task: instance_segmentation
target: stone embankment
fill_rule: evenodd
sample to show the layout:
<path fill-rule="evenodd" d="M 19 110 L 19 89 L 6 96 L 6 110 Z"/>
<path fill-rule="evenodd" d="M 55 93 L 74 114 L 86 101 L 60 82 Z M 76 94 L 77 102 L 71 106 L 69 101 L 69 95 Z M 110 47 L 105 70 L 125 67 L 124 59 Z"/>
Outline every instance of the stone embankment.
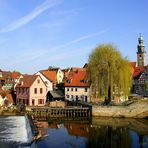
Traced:
<path fill-rule="evenodd" d="M 96 116 L 109 117 L 115 117 L 136 118 L 148 118 L 148 100 L 140 100 L 142 101 L 137 101 L 129 105 L 125 106 L 105 106 L 93 105 L 92 108 L 92 116 Z"/>

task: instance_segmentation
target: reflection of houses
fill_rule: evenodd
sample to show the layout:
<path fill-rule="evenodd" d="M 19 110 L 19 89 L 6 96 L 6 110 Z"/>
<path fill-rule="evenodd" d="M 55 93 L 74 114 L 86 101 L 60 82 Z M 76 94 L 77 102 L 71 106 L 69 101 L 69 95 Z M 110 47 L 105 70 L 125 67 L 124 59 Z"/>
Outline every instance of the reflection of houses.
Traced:
<path fill-rule="evenodd" d="M 82 123 L 84 124 L 80 123 L 71 123 L 65 122 L 64 125 L 67 129 L 69 134 L 75 136 L 85 137 L 89 137 L 90 126 L 91 125 L 87 124 Z"/>
<path fill-rule="evenodd" d="M 90 86 L 88 81 L 87 70 L 84 68 L 72 68 L 66 80 L 65 81 L 65 99 L 71 101 L 82 101 L 89 102 L 90 100 L 89 93 L 90 89 L 89 88 Z"/>
<path fill-rule="evenodd" d="M 16 89 L 16 99 L 17 103 L 21 103 L 32 106 L 37 106 L 35 105 L 41 106 L 45 105 L 46 99 L 46 86 L 45 84 L 39 75 L 25 75 L 19 80 L 21 81 L 17 84 Z"/>

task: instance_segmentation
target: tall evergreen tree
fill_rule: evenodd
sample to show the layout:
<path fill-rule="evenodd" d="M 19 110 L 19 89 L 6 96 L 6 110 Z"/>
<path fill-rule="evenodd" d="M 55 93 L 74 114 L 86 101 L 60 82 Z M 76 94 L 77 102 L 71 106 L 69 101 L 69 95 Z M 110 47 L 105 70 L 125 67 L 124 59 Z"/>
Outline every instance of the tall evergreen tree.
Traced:
<path fill-rule="evenodd" d="M 121 54 L 117 49 L 117 48 L 110 44 L 104 44 L 95 48 L 92 52 L 89 57 L 88 66 L 88 71 L 89 77 L 91 84 L 91 89 L 93 97 L 98 98 L 98 97 L 101 98 L 106 97 L 110 100 L 109 101 L 116 95 L 117 96 L 126 96 L 129 94 L 131 85 L 131 81 L 132 79 L 130 66 L 129 61 L 125 58 L 123 58 Z"/>

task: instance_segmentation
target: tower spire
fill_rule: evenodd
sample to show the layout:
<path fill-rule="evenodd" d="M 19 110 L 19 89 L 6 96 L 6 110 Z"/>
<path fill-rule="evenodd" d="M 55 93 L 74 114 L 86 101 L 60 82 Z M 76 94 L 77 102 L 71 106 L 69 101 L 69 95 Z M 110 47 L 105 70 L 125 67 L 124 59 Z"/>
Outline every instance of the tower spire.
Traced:
<path fill-rule="evenodd" d="M 146 64 L 146 53 L 144 44 L 142 34 L 141 36 L 141 32 L 138 39 L 138 41 L 137 50 L 138 48 L 137 53 L 137 61 L 138 67 L 143 66 L 147 65 Z"/>

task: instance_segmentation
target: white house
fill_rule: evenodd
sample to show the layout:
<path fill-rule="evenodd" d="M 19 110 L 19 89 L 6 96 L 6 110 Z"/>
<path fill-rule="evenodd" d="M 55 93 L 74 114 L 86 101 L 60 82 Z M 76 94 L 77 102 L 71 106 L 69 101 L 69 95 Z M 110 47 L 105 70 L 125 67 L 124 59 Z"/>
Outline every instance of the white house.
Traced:
<path fill-rule="evenodd" d="M 45 75 L 41 72 L 40 71 L 38 72 L 34 75 L 39 75 L 46 85 L 46 91 L 48 94 L 48 91 L 52 91 L 53 89 L 53 82 L 47 77 L 45 76 L 47 75 Z"/>
<path fill-rule="evenodd" d="M 75 101 L 90 102 L 90 87 L 87 76 L 87 72 L 85 68 L 77 68 L 79 69 L 72 70 L 69 74 L 66 80 L 64 85 L 65 87 L 65 99 L 71 101 Z"/>

